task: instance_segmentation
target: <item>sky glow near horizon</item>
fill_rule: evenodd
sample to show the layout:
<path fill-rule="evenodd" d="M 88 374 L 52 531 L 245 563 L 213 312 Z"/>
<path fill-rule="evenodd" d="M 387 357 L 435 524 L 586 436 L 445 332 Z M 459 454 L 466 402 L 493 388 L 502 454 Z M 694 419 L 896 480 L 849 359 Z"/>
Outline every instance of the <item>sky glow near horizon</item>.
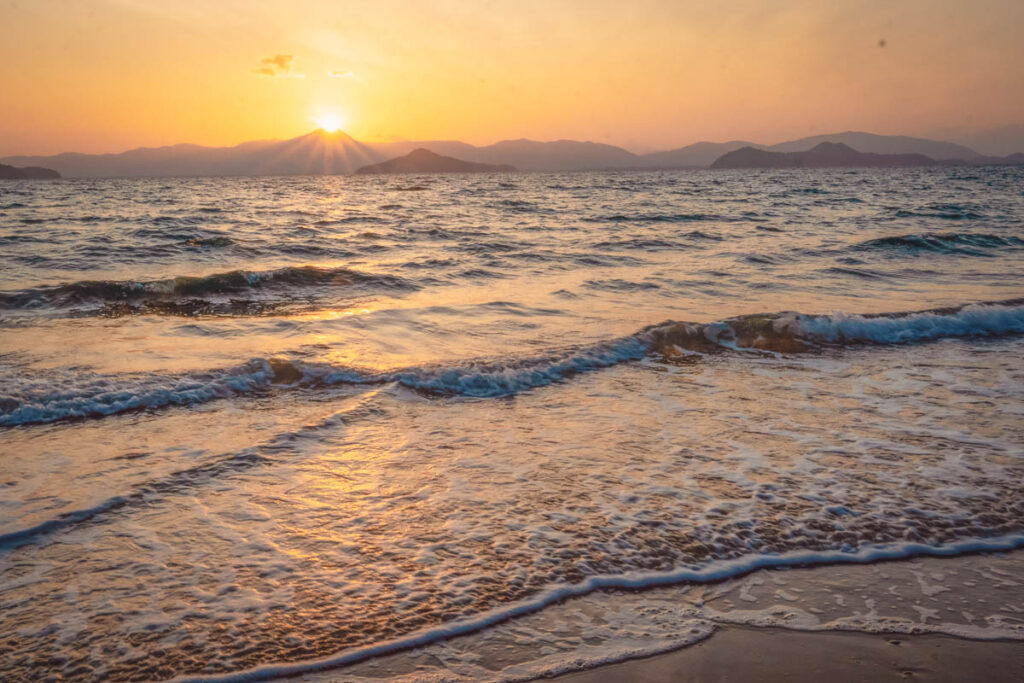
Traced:
<path fill-rule="evenodd" d="M 185 142 L 214 145 L 301 135 L 330 120 L 361 141 L 458 139 L 479 145 L 510 138 L 595 140 L 641 151 L 677 147 L 697 141 L 741 139 L 769 143 L 791 138 L 850 129 L 947 138 L 1024 122 L 1024 3 L 1019 0 L 933 0 L 800 2 L 613 2 L 602 0 L 563 2 L 481 2 L 382 0 L 375 2 L 199 0 L 0 0 L 0 155 L 112 151 Z"/>

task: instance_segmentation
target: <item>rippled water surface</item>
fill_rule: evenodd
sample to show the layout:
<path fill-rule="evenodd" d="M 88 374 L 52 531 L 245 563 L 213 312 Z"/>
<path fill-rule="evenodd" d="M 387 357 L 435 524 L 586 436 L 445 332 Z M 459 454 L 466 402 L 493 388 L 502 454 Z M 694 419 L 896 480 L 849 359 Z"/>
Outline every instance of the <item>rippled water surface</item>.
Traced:
<path fill-rule="evenodd" d="M 720 579 L 762 566 L 953 553 L 1024 545 L 1024 169 L 965 168 L 883 171 L 696 172 L 10 182 L 0 188 L 0 667 L 15 680 L 36 680 L 46 672 L 84 680 L 153 679 L 293 671 L 483 628 L 569 597 L 611 588 Z M 997 637 L 1024 636 L 1000 621 Z"/>

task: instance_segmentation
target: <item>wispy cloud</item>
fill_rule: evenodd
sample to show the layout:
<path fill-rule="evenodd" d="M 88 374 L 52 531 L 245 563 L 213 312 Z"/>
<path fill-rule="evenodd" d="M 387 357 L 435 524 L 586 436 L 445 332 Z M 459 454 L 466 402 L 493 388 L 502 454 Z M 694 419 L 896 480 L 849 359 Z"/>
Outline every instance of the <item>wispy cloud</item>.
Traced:
<path fill-rule="evenodd" d="M 254 70 L 256 74 L 273 77 L 305 78 L 305 75 L 294 71 L 295 56 L 288 54 L 276 54 L 272 56 L 264 58 L 260 61 L 263 66 Z"/>
<path fill-rule="evenodd" d="M 354 78 L 357 76 L 354 72 L 347 70 L 332 70 L 328 71 L 329 78 L 348 79 Z"/>
<path fill-rule="evenodd" d="M 266 65 L 271 65 L 271 67 L 281 71 L 290 71 L 295 59 L 293 55 L 283 54 L 276 54 L 274 56 L 262 59 L 262 63 Z"/>

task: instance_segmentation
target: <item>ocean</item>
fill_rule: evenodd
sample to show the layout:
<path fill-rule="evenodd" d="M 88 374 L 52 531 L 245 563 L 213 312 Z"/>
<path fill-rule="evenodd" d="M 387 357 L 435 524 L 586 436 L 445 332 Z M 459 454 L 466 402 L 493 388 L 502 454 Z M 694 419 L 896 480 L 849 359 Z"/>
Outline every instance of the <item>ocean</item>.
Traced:
<path fill-rule="evenodd" d="M 357 680 L 522 680 L 695 642 L 726 621 L 1024 639 L 1024 596 L 1018 587 L 1001 605 L 969 597 L 1017 553 L 992 555 L 981 575 L 942 583 L 944 557 L 1024 547 L 1024 168 L 953 168 L 888 170 L 690 171 L 424 176 L 11 181 L 0 186 L 0 666 L 6 680 L 252 680 L 303 673 Z M 919 596 L 894 617 L 878 604 L 838 615 L 863 590 L 832 579 L 864 563 L 859 581 L 880 567 L 908 567 L 925 578 L 908 583 Z M 754 611 L 756 581 L 736 589 L 728 610 L 710 595 L 761 568 L 800 566 L 817 578 L 790 584 Z"/>

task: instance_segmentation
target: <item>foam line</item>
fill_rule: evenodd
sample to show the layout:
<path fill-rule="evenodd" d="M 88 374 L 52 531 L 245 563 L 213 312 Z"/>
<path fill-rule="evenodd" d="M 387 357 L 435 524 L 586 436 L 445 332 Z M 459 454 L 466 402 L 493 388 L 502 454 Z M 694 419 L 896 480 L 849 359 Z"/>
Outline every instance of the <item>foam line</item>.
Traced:
<path fill-rule="evenodd" d="M 511 619 L 538 611 L 550 605 L 599 590 L 612 589 L 636 590 L 681 583 L 705 583 L 722 581 L 766 568 L 836 564 L 859 564 L 924 556 L 949 557 L 980 552 L 1006 551 L 1024 547 L 1024 533 L 984 539 L 973 539 L 935 546 L 923 544 L 883 544 L 866 546 L 856 551 L 795 551 L 782 554 L 750 556 L 717 562 L 701 568 L 689 568 L 666 572 L 595 576 L 577 584 L 558 586 L 532 597 L 483 614 L 360 648 L 354 648 L 326 658 L 262 666 L 243 671 L 206 676 L 181 677 L 174 679 L 177 683 L 242 683 L 297 675 L 349 665 L 371 658 L 426 645 L 479 631 Z"/>

